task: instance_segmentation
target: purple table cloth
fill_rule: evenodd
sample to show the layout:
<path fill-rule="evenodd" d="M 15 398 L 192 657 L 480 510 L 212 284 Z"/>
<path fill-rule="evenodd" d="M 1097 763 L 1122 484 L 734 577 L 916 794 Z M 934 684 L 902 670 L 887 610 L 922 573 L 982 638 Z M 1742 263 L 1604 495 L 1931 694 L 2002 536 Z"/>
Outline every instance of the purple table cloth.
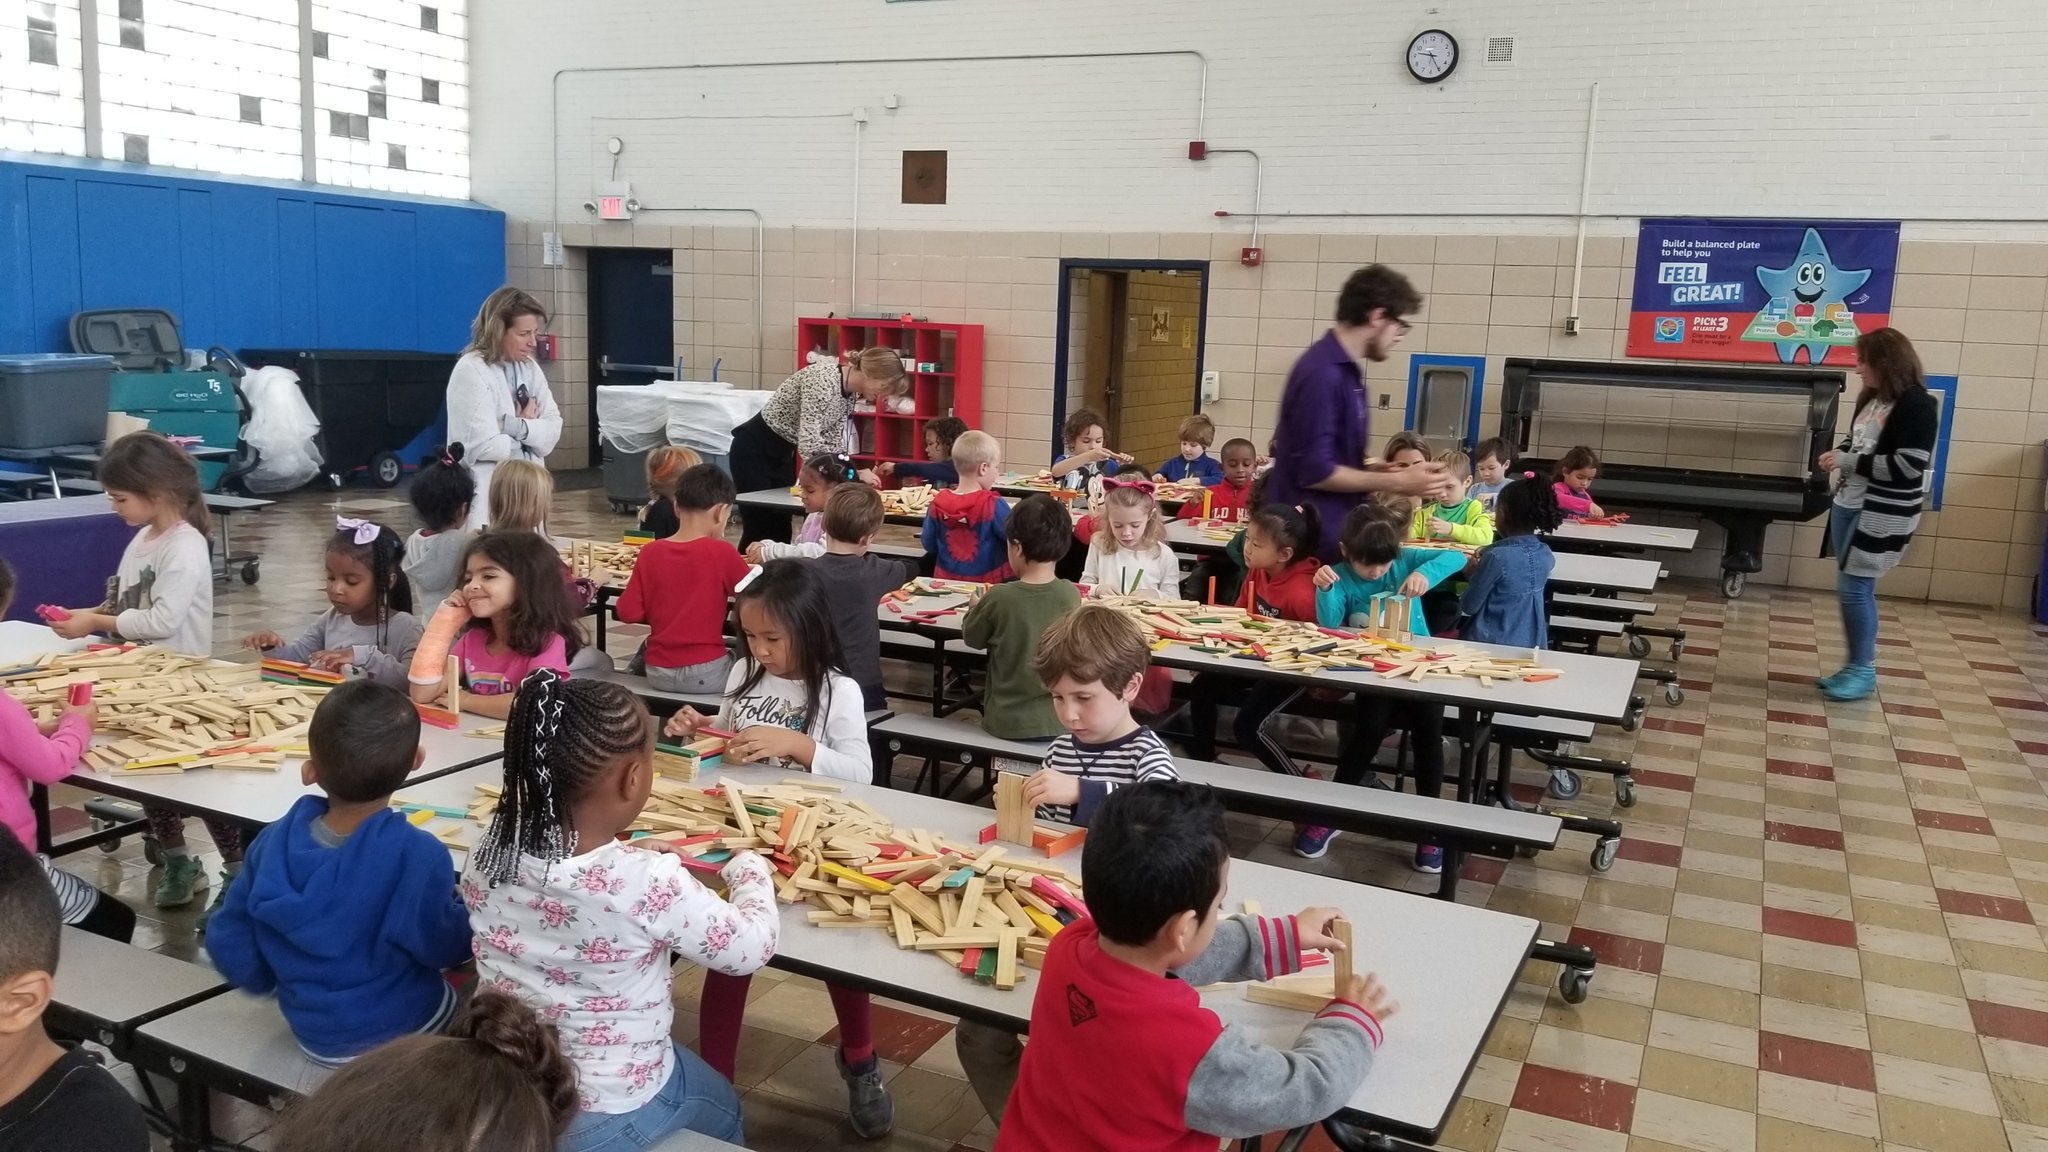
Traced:
<path fill-rule="evenodd" d="M 16 572 L 16 592 L 5 618 L 36 621 L 35 607 L 47 603 L 73 608 L 95 606 L 104 600 L 107 581 L 115 575 L 123 551 L 135 532 L 113 513 L 103 497 L 74 497 L 61 500 L 39 500 L 0 504 L 0 554 Z"/>

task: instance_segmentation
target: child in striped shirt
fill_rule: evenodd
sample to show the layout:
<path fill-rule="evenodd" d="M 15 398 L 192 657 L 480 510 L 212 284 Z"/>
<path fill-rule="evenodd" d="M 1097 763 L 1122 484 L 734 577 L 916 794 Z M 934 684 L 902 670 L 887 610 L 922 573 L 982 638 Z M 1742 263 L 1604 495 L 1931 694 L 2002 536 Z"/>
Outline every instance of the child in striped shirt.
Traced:
<path fill-rule="evenodd" d="M 1028 779 L 1022 796 L 1036 809 L 1035 817 L 1086 826 L 1113 789 L 1143 781 L 1177 780 L 1172 753 L 1158 735 L 1130 714 L 1149 661 L 1149 648 L 1137 622 L 1116 609 L 1100 604 L 1085 604 L 1059 619 L 1043 636 L 1033 668 L 1050 692 L 1057 716 L 1068 732 L 1054 739 L 1044 757 L 1043 768 Z M 955 1029 L 956 1050 L 968 1079 L 989 1116 L 1000 1125 L 1005 1104 L 1016 1081 L 1023 1053 L 1022 1040 L 1011 1030 L 963 1019 Z"/>

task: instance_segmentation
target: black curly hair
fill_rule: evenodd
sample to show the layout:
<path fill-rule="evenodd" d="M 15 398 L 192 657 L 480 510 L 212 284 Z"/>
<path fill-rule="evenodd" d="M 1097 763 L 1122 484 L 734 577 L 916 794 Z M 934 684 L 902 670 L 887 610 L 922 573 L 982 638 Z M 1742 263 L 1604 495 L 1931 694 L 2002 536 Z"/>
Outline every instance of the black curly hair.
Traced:
<path fill-rule="evenodd" d="M 413 612 L 411 586 L 403 571 L 404 545 L 397 533 L 383 525 L 371 523 L 377 533 L 368 543 L 356 543 L 356 529 L 352 526 L 338 526 L 327 542 L 326 554 L 347 557 L 360 564 L 371 573 L 373 584 L 373 605 L 377 612 L 378 648 L 390 651 L 388 625 L 392 614 Z"/>
<path fill-rule="evenodd" d="M 433 453 L 433 458 L 416 473 L 409 487 L 409 499 L 422 526 L 430 531 L 441 532 L 462 527 L 462 520 L 478 494 L 474 476 L 462 462 L 464 447 L 458 443 L 449 445 Z"/>

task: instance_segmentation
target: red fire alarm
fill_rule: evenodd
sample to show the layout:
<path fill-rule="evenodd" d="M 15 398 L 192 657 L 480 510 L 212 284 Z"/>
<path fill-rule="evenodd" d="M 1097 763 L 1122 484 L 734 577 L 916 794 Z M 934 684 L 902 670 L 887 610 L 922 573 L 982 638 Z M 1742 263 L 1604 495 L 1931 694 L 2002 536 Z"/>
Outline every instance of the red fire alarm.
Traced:
<path fill-rule="evenodd" d="M 1192 161 L 1203 161 L 1206 157 L 1207 147 L 1205 141 L 1191 141 L 1188 146 L 1188 159 Z"/>
<path fill-rule="evenodd" d="M 536 358 L 542 362 L 551 362 L 555 360 L 556 354 L 556 343 L 554 334 L 541 334 L 537 337 Z"/>
<path fill-rule="evenodd" d="M 1263 261 L 1263 249 L 1259 247 L 1246 247 L 1241 250 L 1240 260 L 1243 265 L 1249 267 L 1258 267 Z"/>

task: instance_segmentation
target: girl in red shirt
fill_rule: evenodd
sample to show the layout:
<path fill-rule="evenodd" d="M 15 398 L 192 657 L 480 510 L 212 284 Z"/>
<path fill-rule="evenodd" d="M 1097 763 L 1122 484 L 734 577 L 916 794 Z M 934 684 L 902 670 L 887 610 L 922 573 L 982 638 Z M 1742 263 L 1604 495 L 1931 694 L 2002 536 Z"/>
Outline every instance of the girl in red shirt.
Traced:
<path fill-rule="evenodd" d="M 1247 521 L 1242 547 L 1247 573 L 1237 605 L 1263 616 L 1314 623 L 1316 618 L 1314 573 L 1322 564 L 1309 552 L 1320 538 L 1319 516 L 1313 505 L 1294 506 L 1267 504 Z M 1258 680 L 1242 693 L 1233 733 L 1238 744 L 1252 750 L 1271 771 L 1302 774 L 1280 746 L 1264 732 L 1265 721 L 1293 702 L 1302 690 L 1283 682 Z M 1214 759 L 1218 700 L 1227 687 L 1242 686 L 1242 681 L 1206 674 L 1197 676 L 1191 689 L 1193 738 L 1189 753 L 1196 759 Z"/>

